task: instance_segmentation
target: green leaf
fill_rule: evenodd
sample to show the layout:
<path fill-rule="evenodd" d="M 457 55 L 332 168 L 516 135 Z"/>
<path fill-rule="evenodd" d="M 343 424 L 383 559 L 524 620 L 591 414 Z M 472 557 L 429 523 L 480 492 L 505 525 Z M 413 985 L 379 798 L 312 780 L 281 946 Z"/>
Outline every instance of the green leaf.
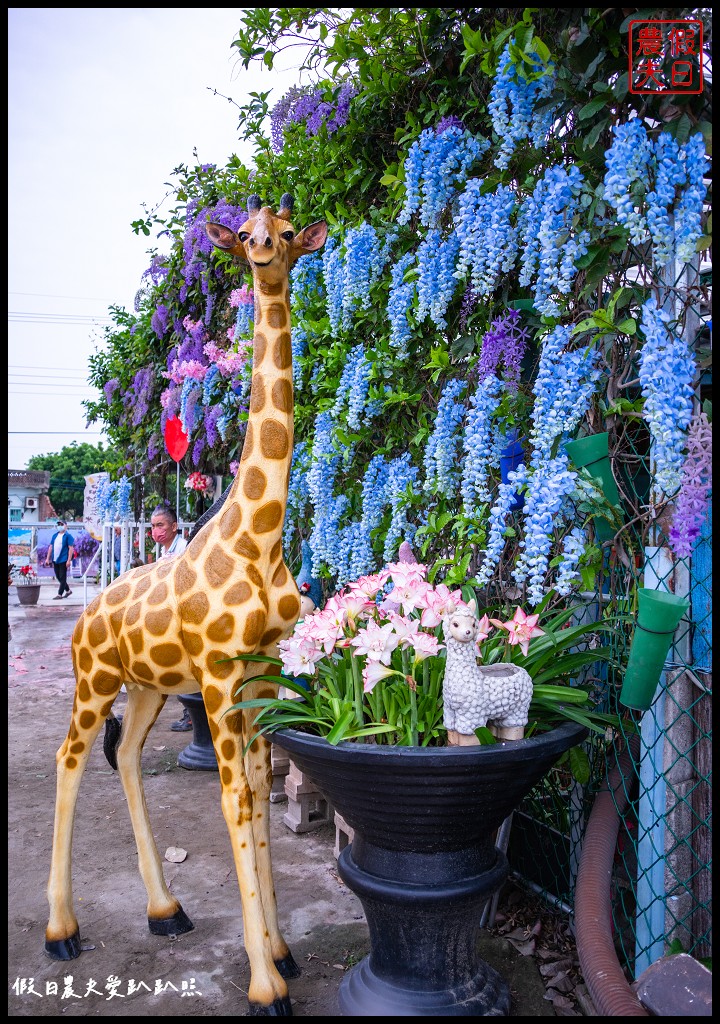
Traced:
<path fill-rule="evenodd" d="M 603 95 L 594 98 L 584 105 L 580 110 L 578 114 L 578 120 L 585 120 L 602 109 L 607 105 L 607 97 Z"/>
<path fill-rule="evenodd" d="M 494 745 L 497 743 L 497 739 L 487 727 L 479 727 L 474 730 L 475 735 L 479 741 L 480 745 Z"/>

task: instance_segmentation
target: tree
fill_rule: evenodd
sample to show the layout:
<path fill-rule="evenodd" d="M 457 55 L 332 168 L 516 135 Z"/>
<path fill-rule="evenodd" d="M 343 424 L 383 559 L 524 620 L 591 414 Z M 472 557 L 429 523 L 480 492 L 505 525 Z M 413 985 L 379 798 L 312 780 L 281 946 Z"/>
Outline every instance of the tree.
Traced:
<path fill-rule="evenodd" d="M 74 442 L 70 445 L 63 447 L 60 452 L 30 457 L 28 464 L 28 470 L 50 471 L 50 487 L 48 495 L 50 501 L 58 514 L 70 520 L 82 516 L 85 484 L 84 476 L 105 471 L 115 458 L 112 449 L 106 449 L 101 442 L 97 447 L 87 443 Z"/>

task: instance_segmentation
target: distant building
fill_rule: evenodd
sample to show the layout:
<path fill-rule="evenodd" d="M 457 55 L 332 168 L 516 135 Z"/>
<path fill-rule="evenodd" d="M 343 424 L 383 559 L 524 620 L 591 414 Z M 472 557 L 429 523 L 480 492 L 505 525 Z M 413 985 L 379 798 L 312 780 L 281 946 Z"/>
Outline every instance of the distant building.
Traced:
<path fill-rule="evenodd" d="M 8 470 L 8 525 L 18 524 L 31 525 L 40 523 L 56 518 L 57 514 L 48 497 L 50 485 L 50 471 Z"/>

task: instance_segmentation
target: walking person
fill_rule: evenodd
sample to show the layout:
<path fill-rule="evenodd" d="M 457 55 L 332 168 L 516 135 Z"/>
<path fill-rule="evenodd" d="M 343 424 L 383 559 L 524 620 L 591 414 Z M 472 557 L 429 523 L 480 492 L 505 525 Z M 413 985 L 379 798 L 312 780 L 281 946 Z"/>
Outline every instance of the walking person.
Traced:
<path fill-rule="evenodd" d="M 58 594 L 52 599 L 56 600 L 71 596 L 72 592 L 67 583 L 67 574 L 74 557 L 74 537 L 67 532 L 67 524 L 62 520 L 57 520 L 57 531 L 52 535 L 45 559 L 45 565 L 49 566 L 52 558 L 53 570 L 59 585 Z"/>
<path fill-rule="evenodd" d="M 178 527 L 177 516 L 173 508 L 165 504 L 161 504 L 156 507 L 151 516 L 151 534 L 153 539 L 160 547 L 160 558 L 172 558 L 182 553 L 187 546 L 187 542 Z M 182 718 L 172 723 L 170 730 L 179 732 L 192 730 L 192 723 L 188 709 L 184 706 Z"/>

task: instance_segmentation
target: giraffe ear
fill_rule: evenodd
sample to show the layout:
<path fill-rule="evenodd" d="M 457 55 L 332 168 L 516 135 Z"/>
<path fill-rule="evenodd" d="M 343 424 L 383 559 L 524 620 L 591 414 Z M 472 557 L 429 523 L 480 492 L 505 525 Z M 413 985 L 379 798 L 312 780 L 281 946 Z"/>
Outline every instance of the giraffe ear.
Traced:
<path fill-rule="evenodd" d="M 300 231 L 294 240 L 293 245 L 299 255 L 317 251 L 324 245 L 327 237 L 328 229 L 326 222 L 322 221 L 310 225 Z"/>
<path fill-rule="evenodd" d="M 244 258 L 245 254 L 244 248 L 237 234 L 231 229 L 223 225 L 213 222 L 208 222 L 205 226 L 206 232 L 211 242 L 218 248 Z"/>

